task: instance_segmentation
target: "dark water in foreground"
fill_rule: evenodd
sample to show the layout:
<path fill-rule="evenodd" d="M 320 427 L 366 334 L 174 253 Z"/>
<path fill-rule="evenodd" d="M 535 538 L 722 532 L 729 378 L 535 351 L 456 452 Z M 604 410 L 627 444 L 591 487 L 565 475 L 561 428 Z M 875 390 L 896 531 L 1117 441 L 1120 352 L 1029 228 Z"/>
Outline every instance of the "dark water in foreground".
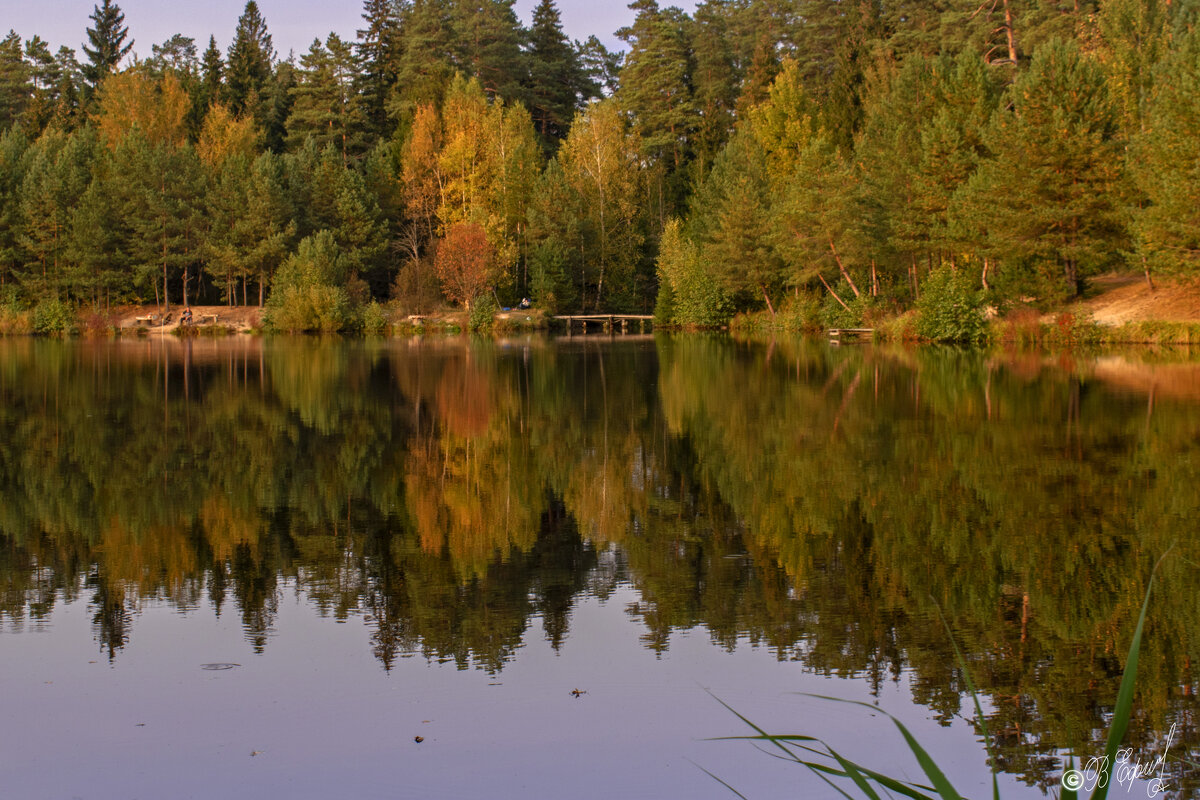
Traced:
<path fill-rule="evenodd" d="M 894 727 L 876 712 L 794 694 L 808 692 L 869 701 L 903 719 L 968 797 L 991 792 L 970 698 L 938 610 L 948 618 L 983 697 L 1007 797 L 1057 795 L 1064 753 L 1101 753 L 1125 655 L 1152 565 L 1175 541 L 1153 596 L 1128 744 L 1144 764 L 1165 752 L 1199 761 L 1195 678 L 1200 659 L 1200 362 L 1185 353 L 1096 356 L 1007 355 L 648 336 L 644 339 L 499 342 L 137 339 L 112 342 L 0 341 L 0 795 L 21 798 L 733 797 L 705 769 L 752 798 L 835 796 L 816 777 L 739 742 L 708 740 L 748 731 L 713 695 L 773 732 L 823 735 L 848 755 L 900 778 L 922 779 Z M 1196 796 L 1197 770 L 1169 760 L 1164 783 L 1177 796 Z M 1148 795 L 1141 783 L 1114 788 L 1109 797 Z"/>

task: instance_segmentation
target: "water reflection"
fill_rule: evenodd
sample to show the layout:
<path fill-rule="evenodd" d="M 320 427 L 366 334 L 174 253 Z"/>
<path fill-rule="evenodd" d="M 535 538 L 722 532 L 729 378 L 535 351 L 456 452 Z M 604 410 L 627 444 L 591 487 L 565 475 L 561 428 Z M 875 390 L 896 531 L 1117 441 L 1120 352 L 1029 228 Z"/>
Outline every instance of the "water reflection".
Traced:
<path fill-rule="evenodd" d="M 832 349 L 820 343 L 745 344 L 722 338 L 680 337 L 609 344 L 586 340 L 348 342 L 316 339 L 0 341 L 0 621 L 7 632 L 49 620 L 58 604 L 88 597 L 97 639 L 113 660 L 137 633 L 137 609 L 148 600 L 239 615 L 254 650 L 267 648 L 285 586 L 323 615 L 368 620 L 373 653 L 385 670 L 408 653 L 498 673 L 528 638 L 534 620 L 556 649 L 568 638 L 572 608 L 585 596 L 606 597 L 628 582 L 640 598 L 626 610 L 644 626 L 644 646 L 664 651 L 673 632 L 701 626 L 724 649 L 758 644 L 815 672 L 866 679 L 876 688 L 907 673 L 916 699 L 946 720 L 963 710 L 964 681 L 938 614 L 951 620 L 976 682 L 990 699 L 1003 768 L 1038 786 L 1057 783 L 1059 748 L 1099 743 L 1151 564 L 1174 541 L 1180 548 L 1164 569 L 1143 651 L 1132 746 L 1148 748 L 1175 723 L 1183 748 L 1197 743 L 1194 690 L 1198 613 L 1196 513 L 1200 504 L 1200 367 L 1185 357 L 1140 360 L 873 348 Z"/>

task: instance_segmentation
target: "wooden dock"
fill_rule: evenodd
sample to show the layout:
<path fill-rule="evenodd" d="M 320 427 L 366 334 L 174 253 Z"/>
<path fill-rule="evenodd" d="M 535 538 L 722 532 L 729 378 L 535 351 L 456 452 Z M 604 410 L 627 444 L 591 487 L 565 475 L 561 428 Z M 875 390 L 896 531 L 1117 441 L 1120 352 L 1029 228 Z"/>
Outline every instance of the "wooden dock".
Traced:
<path fill-rule="evenodd" d="M 832 328 L 828 330 L 828 335 L 835 343 L 849 339 L 859 340 L 872 338 L 874 334 L 874 329 L 868 328 Z"/>
<path fill-rule="evenodd" d="M 634 322 L 638 323 L 638 333 L 644 333 L 653 319 L 653 315 L 619 314 L 594 314 L 590 315 L 564 315 L 554 316 L 553 319 L 565 322 L 569 336 L 574 330 L 577 322 L 583 334 L 587 334 L 590 325 L 594 328 L 599 327 L 604 333 L 613 334 L 619 332 L 623 334 L 630 333 Z"/>

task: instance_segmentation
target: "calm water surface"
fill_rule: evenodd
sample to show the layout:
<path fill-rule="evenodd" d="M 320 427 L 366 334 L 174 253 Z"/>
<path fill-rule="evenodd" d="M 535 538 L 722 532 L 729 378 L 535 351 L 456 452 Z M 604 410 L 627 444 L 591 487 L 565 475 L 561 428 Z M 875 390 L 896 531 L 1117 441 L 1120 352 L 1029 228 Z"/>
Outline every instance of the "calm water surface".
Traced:
<path fill-rule="evenodd" d="M 966 796 L 989 796 L 987 757 L 942 613 L 948 619 L 983 697 L 1006 797 L 1057 795 L 1064 755 L 1101 753 L 1126 651 L 1153 562 L 1177 542 L 1159 574 L 1142 652 L 1131 755 L 1149 763 L 1164 752 L 1199 761 L 1195 677 L 1200 658 L 1200 361 L 1187 353 L 1041 355 L 646 337 L 619 340 L 407 341 L 240 340 L 0 341 L 0 796 L 19 798 L 707 798 L 734 797 L 707 770 L 751 798 L 836 796 L 812 775 L 737 741 L 711 741 L 749 731 L 716 697 L 772 732 L 816 734 L 877 770 L 925 782 L 894 727 L 877 711 L 803 696 L 805 692 L 866 701 L 904 720 Z M 1172 760 L 1163 776 L 1173 796 L 1196 796 L 1196 769 Z M 1140 782 L 1109 795 L 1146 797 Z"/>

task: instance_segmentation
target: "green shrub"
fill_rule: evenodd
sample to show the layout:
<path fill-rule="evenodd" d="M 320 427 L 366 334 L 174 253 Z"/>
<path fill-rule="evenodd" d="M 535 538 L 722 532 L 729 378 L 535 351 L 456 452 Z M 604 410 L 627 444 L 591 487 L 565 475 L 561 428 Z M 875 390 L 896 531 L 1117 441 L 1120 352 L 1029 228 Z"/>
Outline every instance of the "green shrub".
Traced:
<path fill-rule="evenodd" d="M 57 335 L 74 333 L 77 327 L 76 311 L 65 301 L 55 299 L 43 301 L 33 308 L 32 321 L 33 332 L 40 334 Z"/>
<path fill-rule="evenodd" d="M 962 270 L 954 270 L 947 266 L 942 266 L 931 271 L 925 280 L 916 307 L 918 313 L 916 329 L 920 337 L 931 341 L 977 343 L 984 341 L 987 333 L 987 325 L 983 314 L 984 298 L 983 291 L 975 286 L 975 278 Z"/>
<path fill-rule="evenodd" d="M 359 321 L 362 332 L 369 335 L 379 335 L 384 334 L 388 326 L 388 320 L 383 306 L 373 300 L 361 308 L 359 315 Z"/>
<path fill-rule="evenodd" d="M 490 292 L 476 298 L 471 307 L 468 319 L 468 330 L 472 332 L 487 331 L 491 329 L 498 307 L 494 298 Z"/>
<path fill-rule="evenodd" d="M 345 286 L 347 279 L 346 263 L 331 233 L 323 230 L 300 241 L 296 252 L 287 259 L 276 275 L 272 292 L 263 313 L 264 325 L 269 330 L 294 332 L 317 331 L 326 333 L 344 330 L 352 326 L 356 319 L 353 302 Z"/>
<path fill-rule="evenodd" d="M 280 286 L 272 293 L 271 300 L 263 314 L 265 326 L 268 330 L 294 332 L 316 331 L 324 333 L 338 332 L 351 326 L 354 318 L 349 297 L 344 288 L 326 285 Z"/>
<path fill-rule="evenodd" d="M 822 303 L 820 318 L 826 328 L 852 328 L 863 327 L 876 310 L 876 299 L 865 293 L 855 297 L 848 287 L 839 284 L 835 289 L 846 302 L 844 307 L 833 294 L 827 293 Z"/>
<path fill-rule="evenodd" d="M 822 303 L 819 296 L 805 289 L 784 300 L 777 315 L 777 326 L 787 331 L 802 332 L 816 332 L 822 327 L 823 317 Z"/>

